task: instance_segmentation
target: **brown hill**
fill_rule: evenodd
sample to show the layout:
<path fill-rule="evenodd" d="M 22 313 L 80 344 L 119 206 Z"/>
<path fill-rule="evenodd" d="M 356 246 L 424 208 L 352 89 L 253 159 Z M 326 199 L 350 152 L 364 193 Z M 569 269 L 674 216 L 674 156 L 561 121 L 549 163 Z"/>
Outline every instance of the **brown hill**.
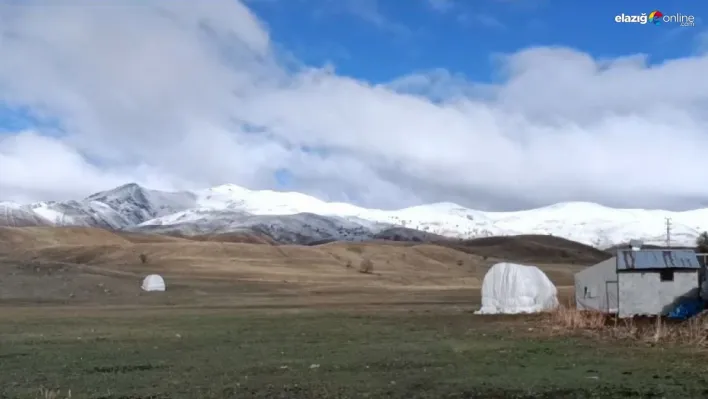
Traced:
<path fill-rule="evenodd" d="M 185 242 L 192 241 L 187 238 L 183 237 L 168 235 L 154 234 L 150 234 L 127 232 L 116 232 L 117 235 L 127 240 L 132 243 L 162 243 L 181 242 Z"/>
<path fill-rule="evenodd" d="M 437 244 L 465 252 L 489 258 L 504 259 L 512 261 L 534 263 L 557 263 L 582 264 L 589 265 L 600 262 L 611 256 L 608 252 L 580 243 L 559 237 L 547 235 L 517 235 L 515 236 L 500 236 L 479 238 L 467 240 L 449 241 L 438 242 Z"/>
<path fill-rule="evenodd" d="M 77 245 L 120 245 L 127 244 L 131 242 L 115 233 L 103 229 L 86 227 L 56 227 L 42 226 L 40 227 L 0 227 L 0 252 L 7 251 L 54 246 Z"/>
<path fill-rule="evenodd" d="M 416 234 L 411 234 L 408 229 L 389 229 L 385 234 L 377 235 L 376 239 L 366 242 L 382 245 L 413 246 L 425 243 L 445 247 L 497 261 L 502 260 L 524 263 L 591 265 L 611 257 L 610 253 L 575 241 L 548 235 L 526 235 L 486 237 L 464 240 L 446 238 L 432 233 Z M 315 245 L 328 244 L 330 241 Z"/>
<path fill-rule="evenodd" d="M 133 243 L 156 243 L 179 242 L 191 241 L 208 242 L 221 242 L 244 243 L 270 245 L 276 245 L 278 244 L 269 237 L 250 233 L 228 233 L 220 234 L 198 235 L 164 234 L 125 232 L 116 232 L 115 234 L 124 238 Z"/>
<path fill-rule="evenodd" d="M 70 228 L 30 227 L 32 228 L 0 228 L 0 301 L 57 301 L 130 304 L 145 300 L 187 304 L 202 303 L 219 304 L 237 301 L 268 301 L 287 297 L 286 302 L 304 300 L 320 295 L 346 295 L 349 301 L 368 301 L 409 300 L 409 295 L 435 295 L 444 297 L 454 291 L 456 300 L 475 301 L 483 278 L 489 267 L 500 260 L 522 261 L 521 257 L 543 261 L 534 261 L 560 288 L 573 283 L 573 274 L 584 266 L 557 261 L 589 257 L 592 252 L 580 244 L 541 237 L 507 237 L 435 244 L 378 240 L 371 242 L 335 242 L 317 246 L 275 245 L 266 241 L 255 240 L 258 244 L 222 241 L 217 240 L 251 240 L 246 235 L 187 238 L 146 234 L 116 233 L 94 228 Z M 171 288 L 165 296 L 144 296 L 139 287 L 142 277 L 153 272 L 163 275 Z M 370 273 L 361 273 L 360 266 L 367 261 L 372 261 L 373 269 Z M 562 251 L 569 251 L 571 258 L 562 257 Z"/>
<path fill-rule="evenodd" d="M 199 235 L 189 236 L 176 236 L 195 241 L 218 242 L 244 243 L 266 245 L 278 245 L 278 243 L 268 236 L 252 233 L 224 233 L 220 234 Z"/>
<path fill-rule="evenodd" d="M 606 259 L 610 253 L 576 242 L 562 238 L 548 235 L 525 235 L 489 237 L 466 240 L 440 239 L 435 235 L 425 236 L 415 235 L 415 240 L 405 242 L 403 238 L 410 237 L 397 231 L 392 235 L 385 235 L 388 239 L 381 238 L 367 242 L 368 245 L 376 245 L 385 247 L 396 246 L 413 246 L 423 244 L 433 244 L 485 258 L 522 262 L 580 264 L 592 264 Z M 236 233 L 193 236 L 183 236 L 117 232 L 112 232 L 97 228 L 75 227 L 0 227 L 0 250 L 26 250 L 56 246 L 124 246 L 128 244 L 185 244 L 189 242 L 239 243 L 278 246 L 278 244 L 268 237 L 247 233 Z M 423 241 L 422 237 L 434 237 L 433 241 Z M 332 244 L 328 243 L 313 246 L 317 248 Z"/>

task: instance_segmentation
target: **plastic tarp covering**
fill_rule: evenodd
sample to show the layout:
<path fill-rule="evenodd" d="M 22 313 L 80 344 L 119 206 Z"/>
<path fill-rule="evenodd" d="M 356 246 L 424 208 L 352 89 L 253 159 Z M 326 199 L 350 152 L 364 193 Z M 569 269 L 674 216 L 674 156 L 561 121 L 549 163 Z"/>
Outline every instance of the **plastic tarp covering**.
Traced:
<path fill-rule="evenodd" d="M 165 291 L 166 287 L 164 279 L 160 276 L 155 274 L 151 274 L 144 278 L 141 288 L 145 291 Z"/>
<path fill-rule="evenodd" d="M 535 313 L 554 309 L 558 306 L 557 289 L 547 276 L 538 267 L 511 263 L 496 263 L 485 275 L 482 286 L 482 306 L 477 314 L 504 314 Z"/>
<path fill-rule="evenodd" d="M 695 298 L 683 298 L 672 311 L 668 313 L 668 318 L 681 320 L 685 320 L 697 315 L 704 310 L 704 303 L 701 299 Z"/>

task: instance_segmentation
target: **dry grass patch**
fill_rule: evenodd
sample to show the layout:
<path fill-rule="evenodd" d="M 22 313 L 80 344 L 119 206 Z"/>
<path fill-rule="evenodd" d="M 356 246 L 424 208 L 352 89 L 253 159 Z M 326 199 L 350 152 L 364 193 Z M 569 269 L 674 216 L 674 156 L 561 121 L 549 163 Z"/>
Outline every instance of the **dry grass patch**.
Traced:
<path fill-rule="evenodd" d="M 25 227 L 21 228 L 9 227 L 0 227 L 0 249 L 5 248 L 15 251 L 28 250 L 32 249 L 58 246 L 119 245 L 131 245 L 130 241 L 112 232 L 99 228 L 77 227 Z"/>
<path fill-rule="evenodd" d="M 581 333 L 594 336 L 600 339 L 630 340 L 638 343 L 653 344 L 673 344 L 690 345 L 708 349 L 708 313 L 704 313 L 685 321 L 672 320 L 661 317 L 641 317 L 622 319 L 596 311 L 582 311 L 572 307 L 562 306 L 548 314 L 548 324 L 553 334 L 566 334 Z"/>
<path fill-rule="evenodd" d="M 554 328 L 568 329 L 572 330 L 579 329 L 584 329 L 595 330 L 604 328 L 606 325 L 606 315 L 600 312 L 592 311 L 581 311 L 571 307 L 562 306 L 550 313 L 551 323 Z"/>
<path fill-rule="evenodd" d="M 71 389 L 64 393 L 60 390 L 50 389 L 42 387 L 38 391 L 37 395 L 35 397 L 38 399 L 68 399 L 72 398 Z"/>

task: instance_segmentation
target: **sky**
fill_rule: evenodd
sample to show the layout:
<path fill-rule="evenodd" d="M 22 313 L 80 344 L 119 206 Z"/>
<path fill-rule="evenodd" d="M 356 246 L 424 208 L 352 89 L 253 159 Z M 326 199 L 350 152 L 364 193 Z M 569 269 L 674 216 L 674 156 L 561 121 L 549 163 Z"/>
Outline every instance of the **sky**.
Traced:
<path fill-rule="evenodd" d="M 195 189 L 230 183 L 250 188 L 298 191 L 329 200 L 385 209 L 447 201 L 482 210 L 518 210 L 570 201 L 589 201 L 615 207 L 682 210 L 708 206 L 708 171 L 704 155 L 708 146 L 708 24 L 708 3 L 681 1 L 574 2 L 547 0 L 218 0 L 203 2 L 180 0 L 94 2 L 87 0 L 9 0 L 0 2 L 0 200 L 28 201 L 77 199 L 130 182 L 161 190 Z M 646 15 L 657 9 L 665 15 L 662 24 L 616 23 L 616 15 Z M 665 18 L 678 14 L 692 17 L 694 26 L 681 26 Z"/>

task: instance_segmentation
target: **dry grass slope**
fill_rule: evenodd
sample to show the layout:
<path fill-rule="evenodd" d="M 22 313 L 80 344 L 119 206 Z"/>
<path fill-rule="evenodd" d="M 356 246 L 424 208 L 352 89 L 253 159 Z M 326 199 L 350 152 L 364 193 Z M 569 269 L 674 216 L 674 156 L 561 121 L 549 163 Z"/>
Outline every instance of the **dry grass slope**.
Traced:
<path fill-rule="evenodd" d="M 9 251 L 53 246 L 74 245 L 124 245 L 129 243 L 129 241 L 117 234 L 102 229 L 82 227 L 0 227 L 0 251 Z"/>
<path fill-rule="evenodd" d="M 167 235 L 149 234 L 126 232 L 116 232 L 117 235 L 127 240 L 132 243 L 182 243 L 192 241 L 188 239 L 181 237 Z"/>
<path fill-rule="evenodd" d="M 519 235 L 515 236 L 507 236 L 489 237 L 458 241 L 452 241 L 439 244 L 452 248 L 477 255 L 498 258 L 502 256 L 508 259 L 523 262 L 530 262 L 574 264 L 582 264 L 589 265 L 603 261 L 610 257 L 609 253 L 584 244 L 558 237 L 546 235 Z"/>
<path fill-rule="evenodd" d="M 219 292 L 224 294 L 251 290 L 251 286 L 258 285 L 262 295 L 285 293 L 295 297 L 328 293 L 348 293 L 351 301 L 369 294 L 376 300 L 388 300 L 396 296 L 395 292 L 408 293 L 441 291 L 440 296 L 461 295 L 471 301 L 479 300 L 477 291 L 489 267 L 504 256 L 505 245 L 496 245 L 498 253 L 485 246 L 484 251 L 497 257 L 477 254 L 474 246 L 449 247 L 427 243 L 357 242 L 336 242 L 314 246 L 280 245 L 247 235 L 222 235 L 191 238 L 130 233 L 116 233 L 94 228 L 4 228 L 0 230 L 0 261 L 4 257 L 4 263 L 0 262 L 0 288 L 5 298 L 30 298 L 43 295 L 42 290 L 56 291 L 51 298 L 64 297 L 95 299 L 108 291 L 113 298 L 140 296 L 137 283 L 142 276 L 151 273 L 163 274 L 172 288 L 167 291 L 190 293 L 180 300 L 187 301 Z M 574 272 L 583 266 L 559 263 L 539 265 L 559 287 L 572 285 Z M 362 274 L 358 268 L 366 260 L 372 262 L 373 268 Z M 83 285 L 102 286 L 98 289 L 84 289 Z M 461 294 L 450 294 L 456 290 Z"/>
<path fill-rule="evenodd" d="M 182 237 L 195 241 L 224 242 L 270 245 L 277 245 L 278 243 L 268 236 L 249 233 L 223 233 L 221 234 L 197 235 L 196 236 Z"/>
<path fill-rule="evenodd" d="M 275 241 L 268 237 L 247 233 L 227 233 L 221 234 L 199 235 L 188 236 L 175 234 L 151 234 L 128 232 L 116 232 L 116 234 L 134 243 L 158 243 L 181 242 L 195 241 L 208 242 L 223 242 L 244 243 L 268 245 L 278 245 Z"/>

